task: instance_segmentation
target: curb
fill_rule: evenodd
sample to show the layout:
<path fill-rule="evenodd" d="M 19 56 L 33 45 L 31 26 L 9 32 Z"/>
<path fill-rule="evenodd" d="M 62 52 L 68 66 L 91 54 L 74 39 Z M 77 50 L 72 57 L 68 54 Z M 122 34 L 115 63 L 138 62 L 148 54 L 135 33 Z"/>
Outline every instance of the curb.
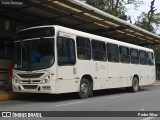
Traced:
<path fill-rule="evenodd" d="M 157 81 L 149 85 L 140 86 L 143 87 L 149 87 L 156 86 L 160 86 L 160 81 Z"/>
<path fill-rule="evenodd" d="M 156 81 L 151 85 L 157 86 L 160 86 L 160 80 L 158 80 Z"/>
<path fill-rule="evenodd" d="M 155 86 L 160 86 L 160 84 L 152 84 Z"/>
<path fill-rule="evenodd" d="M 6 93 L 8 92 L 4 93 L 0 93 L 0 101 L 4 101 L 11 100 L 18 99 L 23 97 L 23 95 L 15 93 L 10 92 Z"/>

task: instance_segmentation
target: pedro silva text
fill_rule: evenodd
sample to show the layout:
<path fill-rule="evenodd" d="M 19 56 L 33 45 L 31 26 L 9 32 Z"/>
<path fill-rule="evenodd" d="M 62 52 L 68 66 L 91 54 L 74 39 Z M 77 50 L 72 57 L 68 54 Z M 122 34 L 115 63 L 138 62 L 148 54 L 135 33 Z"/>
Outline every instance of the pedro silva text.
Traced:
<path fill-rule="evenodd" d="M 150 112 L 152 113 L 138 113 L 138 117 L 158 117 L 158 114 L 154 113 Z"/>

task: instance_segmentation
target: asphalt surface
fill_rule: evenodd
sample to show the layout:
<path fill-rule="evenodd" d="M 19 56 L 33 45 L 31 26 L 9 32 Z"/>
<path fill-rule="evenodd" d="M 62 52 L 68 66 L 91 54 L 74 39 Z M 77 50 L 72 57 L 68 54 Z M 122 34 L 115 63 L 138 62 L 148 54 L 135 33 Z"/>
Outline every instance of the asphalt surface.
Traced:
<path fill-rule="evenodd" d="M 0 111 L 73 111 L 73 115 L 75 110 L 76 111 L 93 111 L 92 115 L 89 116 L 96 116 L 97 112 L 96 111 L 143 111 L 156 111 L 160 111 L 160 86 L 147 86 L 149 87 L 144 87 L 137 93 L 131 93 L 127 92 L 126 93 L 124 89 L 118 89 L 102 90 L 94 92 L 94 97 L 93 97 L 86 99 L 77 99 L 75 94 L 50 95 L 46 94 L 30 94 L 26 96 L 28 97 L 19 100 L 3 101 L 0 102 Z M 160 118 L 160 117 L 129 117 L 120 117 L 114 116 L 114 112 L 113 113 L 113 117 L 83 117 L 83 115 L 79 117 L 67 117 L 63 116 L 59 117 L 55 117 L 51 118 L 52 117 L 44 118 L 24 118 L 26 119 L 35 120 L 33 119 L 46 120 L 51 120 L 49 119 L 56 120 L 76 120 L 74 119 L 81 120 L 133 120 L 159 120 Z M 13 118 L 11 119 L 19 120 L 25 119 L 23 118 Z M 6 119 L 10 119 L 11 118 L 4 118 Z M 127 112 L 125 113 L 128 114 Z"/>

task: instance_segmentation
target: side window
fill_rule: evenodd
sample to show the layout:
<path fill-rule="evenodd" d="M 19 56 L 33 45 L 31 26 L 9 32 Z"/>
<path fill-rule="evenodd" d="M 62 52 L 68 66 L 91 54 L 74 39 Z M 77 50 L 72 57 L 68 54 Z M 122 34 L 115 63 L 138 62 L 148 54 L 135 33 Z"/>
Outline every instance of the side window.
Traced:
<path fill-rule="evenodd" d="M 152 52 L 147 52 L 147 61 L 148 65 L 154 65 L 154 57 Z"/>
<path fill-rule="evenodd" d="M 123 63 L 130 63 L 130 59 L 129 48 L 121 46 L 120 47 L 120 61 Z"/>
<path fill-rule="evenodd" d="M 141 49 L 139 55 L 140 53 L 139 57 L 140 55 L 140 64 L 145 65 L 147 64 L 147 58 L 146 51 L 143 51 Z"/>
<path fill-rule="evenodd" d="M 107 45 L 107 49 L 108 61 L 111 62 L 119 62 L 119 52 L 118 45 L 109 43 Z"/>
<path fill-rule="evenodd" d="M 76 63 L 75 50 L 75 44 L 73 39 L 59 36 L 57 41 L 57 45 L 58 59 L 58 65 L 62 66 L 65 65 L 74 65 Z"/>
<path fill-rule="evenodd" d="M 85 60 L 91 60 L 91 50 L 90 39 L 82 37 L 78 37 L 76 38 L 77 44 L 77 53 L 78 59 Z"/>
<path fill-rule="evenodd" d="M 131 59 L 131 63 L 134 64 L 139 64 L 139 53 L 137 49 L 135 49 L 131 48 L 130 51 Z"/>
<path fill-rule="evenodd" d="M 91 43 L 92 45 L 92 56 L 93 60 L 102 61 L 106 61 L 106 49 L 105 42 L 98 41 L 94 40 L 93 39 Z"/>

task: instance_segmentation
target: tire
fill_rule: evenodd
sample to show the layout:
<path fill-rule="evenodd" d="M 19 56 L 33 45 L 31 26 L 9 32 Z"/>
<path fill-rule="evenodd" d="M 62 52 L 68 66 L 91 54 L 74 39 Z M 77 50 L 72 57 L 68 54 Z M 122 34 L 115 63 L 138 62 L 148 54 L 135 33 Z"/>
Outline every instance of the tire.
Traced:
<path fill-rule="evenodd" d="M 90 94 L 90 86 L 89 82 L 86 78 L 82 78 L 81 82 L 80 83 L 80 89 L 78 95 L 79 98 L 82 99 L 88 98 Z"/>
<path fill-rule="evenodd" d="M 135 93 L 139 91 L 139 81 L 137 77 L 134 77 L 132 81 L 132 84 L 131 91 Z"/>
<path fill-rule="evenodd" d="M 139 86 L 139 81 L 137 77 L 134 77 L 132 81 L 132 86 L 131 87 L 127 87 L 125 88 L 126 92 L 133 92 L 134 93 L 138 92 L 140 87 Z"/>

